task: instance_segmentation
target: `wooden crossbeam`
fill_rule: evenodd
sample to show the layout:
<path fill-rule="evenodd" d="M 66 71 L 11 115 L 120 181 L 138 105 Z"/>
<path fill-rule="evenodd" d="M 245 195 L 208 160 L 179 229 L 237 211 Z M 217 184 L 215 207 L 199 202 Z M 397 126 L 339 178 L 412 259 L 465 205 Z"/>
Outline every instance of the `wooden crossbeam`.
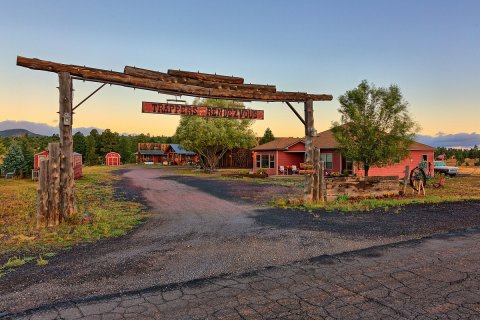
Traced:
<path fill-rule="evenodd" d="M 125 66 L 124 73 L 130 75 L 139 77 L 143 77 L 155 80 L 182 84 L 191 85 L 202 87 L 219 89 L 238 90 L 246 90 L 270 92 L 276 92 L 276 87 L 272 85 L 248 84 L 235 84 L 223 82 L 219 82 L 193 79 L 188 77 L 182 76 L 171 75 L 166 73 L 145 69 L 137 68 L 138 67 Z"/>
<path fill-rule="evenodd" d="M 247 101 L 283 101 L 300 102 L 308 100 L 317 101 L 328 101 L 332 100 L 332 96 L 327 94 L 310 94 L 298 92 L 267 92 L 256 90 L 237 90 L 210 88 L 187 84 L 175 83 L 130 75 L 118 72 L 75 65 L 69 65 L 37 59 L 17 56 L 17 65 L 36 70 L 40 70 L 58 73 L 61 72 L 68 72 L 75 78 L 83 80 L 100 82 L 160 92 L 166 94 L 213 98 L 218 98 Z"/>
<path fill-rule="evenodd" d="M 227 76 L 223 75 L 212 74 L 186 71 L 169 69 L 168 72 L 169 75 L 189 78 L 199 80 L 218 82 L 234 84 L 244 84 L 244 79 L 240 77 Z"/>

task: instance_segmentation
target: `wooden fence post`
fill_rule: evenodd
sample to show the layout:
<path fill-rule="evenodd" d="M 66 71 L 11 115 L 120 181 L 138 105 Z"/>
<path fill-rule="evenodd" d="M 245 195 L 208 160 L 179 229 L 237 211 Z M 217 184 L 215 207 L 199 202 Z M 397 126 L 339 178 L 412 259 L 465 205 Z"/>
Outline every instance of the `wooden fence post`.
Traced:
<path fill-rule="evenodd" d="M 314 128 L 313 107 L 313 100 L 308 100 L 304 102 L 305 122 L 305 163 L 313 163 L 314 150 L 313 143 Z M 311 202 L 313 197 L 313 179 L 312 175 L 305 175 L 304 200 L 307 203 Z"/>
<path fill-rule="evenodd" d="M 49 143 L 48 147 L 49 151 L 48 181 L 49 184 L 48 189 L 48 211 L 47 226 L 55 226 L 59 224 L 60 220 L 60 147 L 59 143 Z"/>
<path fill-rule="evenodd" d="M 48 214 L 49 210 L 48 199 L 48 192 L 49 184 L 48 177 L 49 159 L 44 160 L 40 161 L 38 181 L 37 196 L 37 228 L 44 227 L 47 225 Z"/>

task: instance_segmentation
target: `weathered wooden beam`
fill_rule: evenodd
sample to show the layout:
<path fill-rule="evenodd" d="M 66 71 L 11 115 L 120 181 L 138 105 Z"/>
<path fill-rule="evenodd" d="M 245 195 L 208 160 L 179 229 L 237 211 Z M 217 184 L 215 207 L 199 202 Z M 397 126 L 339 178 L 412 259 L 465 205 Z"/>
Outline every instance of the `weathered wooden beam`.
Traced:
<path fill-rule="evenodd" d="M 73 117 L 72 107 L 73 103 L 72 90 L 72 80 L 70 74 L 62 71 L 59 75 L 59 118 L 60 140 L 61 157 L 60 166 L 60 222 L 67 218 L 75 214 L 74 197 L 74 184 L 73 153 L 73 139 L 72 135 Z"/>
<path fill-rule="evenodd" d="M 169 75 L 189 78 L 199 80 L 218 82 L 228 83 L 233 84 L 244 84 L 244 79 L 240 77 L 227 76 L 223 75 L 212 74 L 186 71 L 169 69 L 168 72 Z"/>
<path fill-rule="evenodd" d="M 303 124 L 305 127 L 305 121 L 291 104 L 290 102 L 286 101 L 287 106 L 292 110 L 297 117 Z"/>
<path fill-rule="evenodd" d="M 208 88 L 222 89 L 235 90 L 248 90 L 257 91 L 272 92 L 276 92 L 276 87 L 272 85 L 248 84 L 234 84 L 230 83 L 201 80 L 194 79 L 182 76 L 176 76 L 170 75 L 166 73 L 145 69 L 137 68 L 138 67 L 125 66 L 124 73 L 129 75 L 163 81 L 167 82 L 191 85 Z"/>
<path fill-rule="evenodd" d="M 297 102 L 309 100 L 318 101 L 331 101 L 333 96 L 324 94 L 311 94 L 296 92 L 264 92 L 245 90 L 233 90 L 209 88 L 168 82 L 129 75 L 123 73 L 74 65 L 69 65 L 18 56 L 17 59 L 17 65 L 36 70 L 40 70 L 58 73 L 63 72 L 68 72 L 77 79 L 100 82 L 160 92 L 165 94 L 228 99 L 247 101 L 286 101 Z"/>

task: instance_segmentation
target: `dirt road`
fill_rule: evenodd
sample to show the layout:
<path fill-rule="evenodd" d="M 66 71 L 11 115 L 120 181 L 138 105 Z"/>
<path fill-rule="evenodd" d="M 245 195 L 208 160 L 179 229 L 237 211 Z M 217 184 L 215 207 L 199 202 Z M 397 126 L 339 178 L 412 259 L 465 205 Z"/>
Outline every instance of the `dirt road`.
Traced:
<path fill-rule="evenodd" d="M 25 266 L 12 273 L 0 278 L 0 311 L 14 312 L 67 300 L 106 295 L 227 274 L 245 272 L 267 266 L 281 265 L 295 261 L 327 254 L 333 254 L 420 237 L 434 233 L 480 225 L 480 202 L 461 203 L 462 208 L 421 206 L 411 207 L 402 214 L 383 212 L 345 215 L 332 213 L 325 213 L 315 220 L 309 214 L 290 210 L 265 208 L 239 195 L 238 189 L 244 192 L 250 188 L 266 195 L 275 187 L 242 182 L 214 181 L 188 177 L 175 176 L 174 171 L 134 167 L 122 172 L 124 193 L 140 193 L 154 214 L 146 223 L 127 236 L 83 246 L 62 253 L 52 259 L 46 267 Z"/>

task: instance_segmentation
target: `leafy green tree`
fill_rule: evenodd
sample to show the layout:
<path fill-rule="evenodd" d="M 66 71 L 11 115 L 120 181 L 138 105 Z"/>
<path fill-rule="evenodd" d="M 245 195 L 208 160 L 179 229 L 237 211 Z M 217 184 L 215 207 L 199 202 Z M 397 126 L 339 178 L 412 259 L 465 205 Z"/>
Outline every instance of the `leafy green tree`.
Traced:
<path fill-rule="evenodd" d="M 376 87 L 364 80 L 354 89 L 348 91 L 339 97 L 341 118 L 341 122 L 334 122 L 332 130 L 340 146 L 339 150 L 343 156 L 352 161 L 362 163 L 366 177 L 371 166 L 386 166 L 406 157 L 409 153 L 408 149 L 412 142 L 418 127 L 409 114 L 407 109 L 407 105 L 398 86 L 391 84 L 388 88 Z"/>
<path fill-rule="evenodd" d="M 200 157 L 202 165 L 206 172 L 213 172 L 216 168 L 220 160 L 227 150 L 235 148 L 248 148 L 255 145 L 255 135 L 250 127 L 253 121 L 247 120 L 206 118 L 183 116 L 176 131 L 176 138 L 187 150 L 191 150 L 197 153 Z M 243 104 L 235 101 L 215 99 L 196 99 L 193 104 L 200 105 L 206 105 L 214 107 L 233 108 L 244 108 Z"/>
<path fill-rule="evenodd" d="M 86 154 L 86 139 L 82 132 L 76 132 L 73 136 L 73 151 L 81 154 L 85 156 Z"/>
<path fill-rule="evenodd" d="M 132 140 L 130 136 L 120 136 L 117 151 L 121 156 L 122 161 L 125 163 L 135 162 L 135 158 L 133 155 L 133 161 L 132 160 L 132 156 L 134 152 L 132 148 Z"/>
<path fill-rule="evenodd" d="M 99 155 L 103 151 L 101 151 L 103 147 L 102 144 L 102 140 L 100 134 L 99 134 L 97 129 L 92 129 L 89 134 L 94 140 L 95 144 L 95 154 Z M 89 151 L 87 148 L 86 152 L 88 153 Z"/>
<path fill-rule="evenodd" d="M 263 136 L 259 141 L 259 144 L 264 144 L 271 141 L 275 140 L 275 138 L 270 128 L 266 128 L 266 129 Z"/>
<path fill-rule="evenodd" d="M 7 150 L 2 140 L 0 140 L 0 157 L 2 157 L 6 154 Z"/>
<path fill-rule="evenodd" d="M 94 136 L 90 135 L 86 137 L 86 153 L 85 157 L 87 165 L 94 165 L 98 164 L 98 160 L 99 156 L 96 152 L 96 142 Z"/>
<path fill-rule="evenodd" d="M 4 161 L 2 167 L 5 172 L 12 172 L 15 170 L 16 173 L 19 174 L 21 173 L 25 165 L 25 161 L 20 144 L 14 143 L 10 145 L 10 146 L 4 159 Z"/>

